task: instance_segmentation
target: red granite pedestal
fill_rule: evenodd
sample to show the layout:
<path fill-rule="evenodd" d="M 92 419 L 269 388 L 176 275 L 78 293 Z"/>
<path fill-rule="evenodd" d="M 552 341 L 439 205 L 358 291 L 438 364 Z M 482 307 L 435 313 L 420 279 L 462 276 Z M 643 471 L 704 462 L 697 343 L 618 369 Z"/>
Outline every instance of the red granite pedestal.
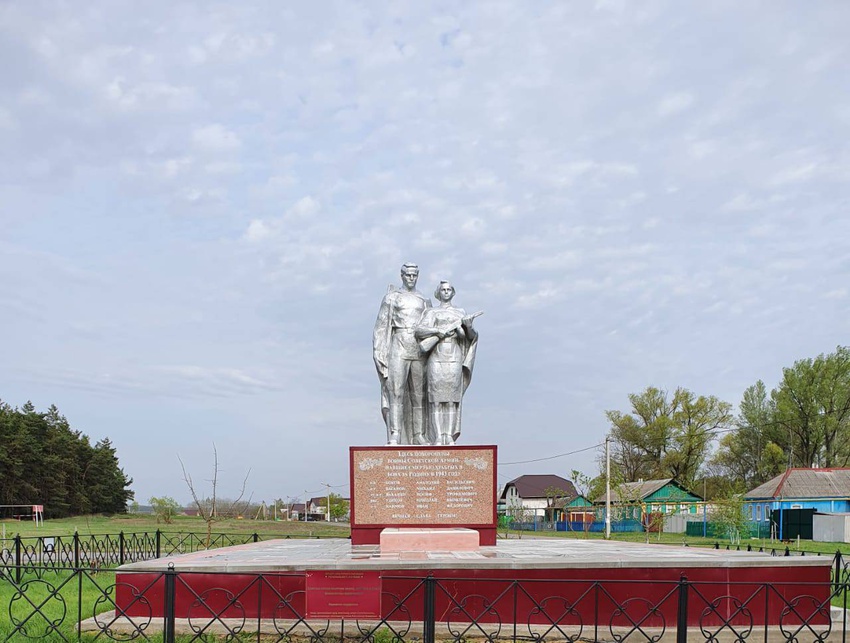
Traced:
<path fill-rule="evenodd" d="M 420 446 L 350 447 L 351 537 L 353 545 L 380 544 L 382 531 L 386 528 L 467 528 L 478 531 L 480 546 L 495 546 L 497 525 L 496 502 L 496 481 L 497 447 L 493 445 L 465 445 L 461 446 Z"/>

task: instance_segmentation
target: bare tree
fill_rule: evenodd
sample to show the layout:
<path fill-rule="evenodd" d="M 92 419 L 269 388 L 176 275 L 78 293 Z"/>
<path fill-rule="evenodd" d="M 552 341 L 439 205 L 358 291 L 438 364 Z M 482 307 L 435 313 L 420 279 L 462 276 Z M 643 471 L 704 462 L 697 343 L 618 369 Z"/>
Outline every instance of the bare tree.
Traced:
<path fill-rule="evenodd" d="M 178 458 L 180 462 L 184 480 L 189 488 L 193 502 L 197 509 L 200 517 L 206 522 L 206 538 L 205 547 L 209 548 L 211 541 L 212 525 L 218 518 L 220 513 L 226 516 L 232 515 L 240 504 L 244 504 L 246 508 L 250 505 L 251 497 L 242 502 L 245 493 L 250 470 L 245 474 L 239 495 L 235 500 L 225 500 L 222 508 L 218 506 L 219 501 L 217 495 L 219 464 L 215 443 L 213 442 L 214 462 L 212 479 L 208 480 L 211 484 L 211 495 L 206 498 L 199 495 L 197 491 L 191 475 L 187 471 L 184 463 L 178 453 Z"/>

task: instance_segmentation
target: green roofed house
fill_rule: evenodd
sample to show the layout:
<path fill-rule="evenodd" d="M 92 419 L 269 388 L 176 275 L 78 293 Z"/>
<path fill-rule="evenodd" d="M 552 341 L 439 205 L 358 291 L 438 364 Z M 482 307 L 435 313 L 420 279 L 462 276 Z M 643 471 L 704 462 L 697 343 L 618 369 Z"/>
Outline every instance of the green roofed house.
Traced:
<path fill-rule="evenodd" d="M 629 519 L 642 520 L 646 513 L 674 514 L 687 514 L 696 515 L 704 502 L 703 498 L 689 491 L 673 478 L 623 483 L 611 489 L 612 519 L 618 520 Z M 604 493 L 594 499 L 594 504 L 605 506 L 606 498 Z"/>

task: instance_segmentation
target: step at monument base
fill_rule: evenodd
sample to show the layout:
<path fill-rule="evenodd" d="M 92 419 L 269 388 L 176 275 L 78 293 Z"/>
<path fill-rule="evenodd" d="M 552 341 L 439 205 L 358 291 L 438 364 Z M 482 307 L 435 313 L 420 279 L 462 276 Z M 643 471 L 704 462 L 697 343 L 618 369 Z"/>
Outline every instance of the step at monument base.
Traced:
<path fill-rule="evenodd" d="M 479 534 L 477 530 L 465 528 L 386 528 L 381 531 L 380 538 L 380 553 L 398 552 L 479 551 Z"/>

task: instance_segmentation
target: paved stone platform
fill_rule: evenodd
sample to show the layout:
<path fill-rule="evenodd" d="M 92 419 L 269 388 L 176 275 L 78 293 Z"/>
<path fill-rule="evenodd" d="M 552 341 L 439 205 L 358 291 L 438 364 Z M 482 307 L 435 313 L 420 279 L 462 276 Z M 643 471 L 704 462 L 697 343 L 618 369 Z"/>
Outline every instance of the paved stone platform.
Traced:
<path fill-rule="evenodd" d="M 777 557 L 762 553 L 719 550 L 705 548 L 595 540 L 583 540 L 552 538 L 524 538 L 498 541 L 495 547 L 482 547 L 477 551 L 389 552 L 381 553 L 379 546 L 368 545 L 352 546 L 348 539 L 274 540 L 174 556 L 124 565 L 120 571 L 156 572 L 164 570 L 173 564 L 176 571 L 209 572 L 259 572 L 358 569 L 402 570 L 431 569 L 523 570 L 544 569 L 688 568 L 831 567 L 831 557 Z"/>

